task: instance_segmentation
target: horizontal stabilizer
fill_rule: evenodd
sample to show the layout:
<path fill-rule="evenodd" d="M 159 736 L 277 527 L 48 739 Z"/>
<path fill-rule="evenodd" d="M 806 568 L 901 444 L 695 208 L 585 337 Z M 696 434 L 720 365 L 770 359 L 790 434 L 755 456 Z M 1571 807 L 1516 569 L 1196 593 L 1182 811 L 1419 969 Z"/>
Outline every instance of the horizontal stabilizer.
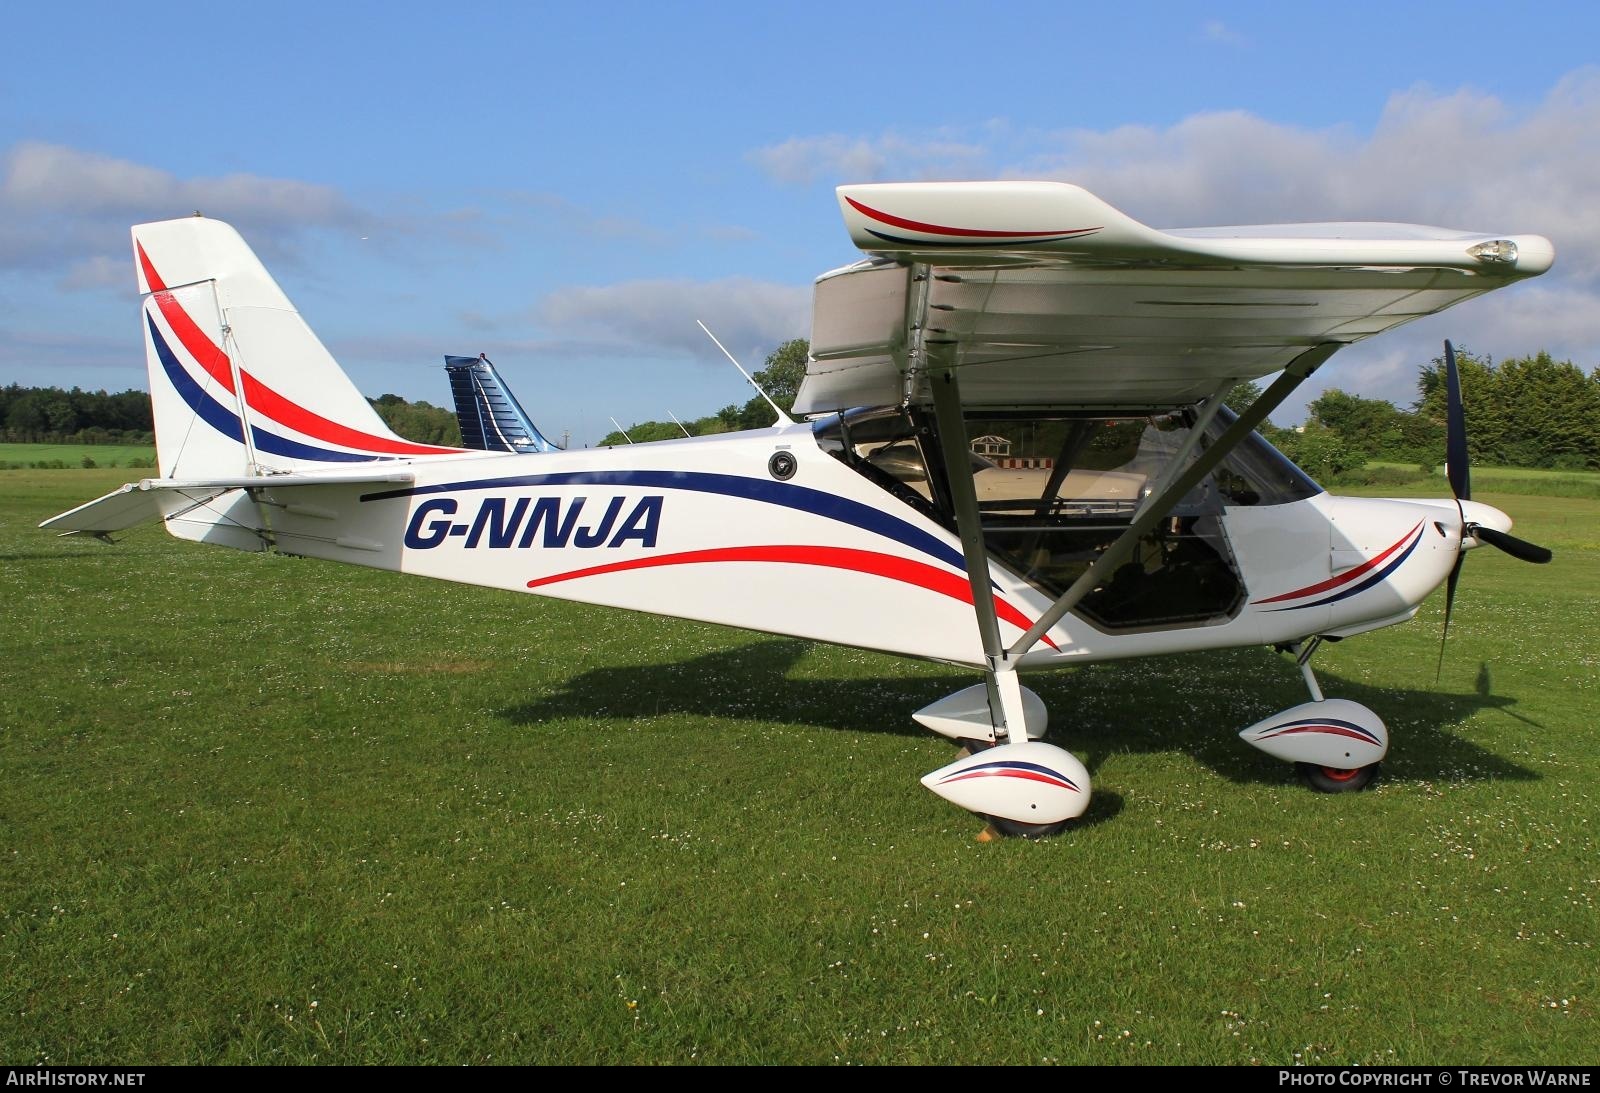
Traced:
<path fill-rule="evenodd" d="M 138 483 L 128 483 L 109 494 L 43 521 L 39 526 L 69 534 L 102 534 L 129 529 L 160 518 L 162 514 L 156 493 L 141 490 Z"/>
<path fill-rule="evenodd" d="M 415 476 L 406 470 L 380 473 L 339 473 L 220 477 L 208 479 L 149 479 L 127 484 L 95 500 L 45 520 L 38 526 L 67 534 L 102 535 L 131 528 L 160 519 L 173 519 L 232 490 L 359 484 L 410 484 Z"/>
<path fill-rule="evenodd" d="M 416 477 L 410 470 L 398 471 L 262 475 L 192 479 L 146 479 L 137 484 L 137 488 L 145 490 L 207 488 L 235 489 L 256 488 L 277 488 L 297 486 L 402 483 L 413 483 Z"/>

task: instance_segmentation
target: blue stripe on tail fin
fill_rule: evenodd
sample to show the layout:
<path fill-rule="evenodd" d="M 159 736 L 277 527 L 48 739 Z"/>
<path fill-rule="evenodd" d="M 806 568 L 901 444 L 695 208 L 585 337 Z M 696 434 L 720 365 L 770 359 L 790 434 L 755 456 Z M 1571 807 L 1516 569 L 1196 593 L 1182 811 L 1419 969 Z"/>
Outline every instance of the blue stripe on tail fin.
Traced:
<path fill-rule="evenodd" d="M 539 433 L 529 417 L 503 382 L 494 366 L 485 356 L 465 357 L 445 355 L 445 364 L 457 413 L 464 447 L 481 450 L 526 453 L 560 450 Z"/>

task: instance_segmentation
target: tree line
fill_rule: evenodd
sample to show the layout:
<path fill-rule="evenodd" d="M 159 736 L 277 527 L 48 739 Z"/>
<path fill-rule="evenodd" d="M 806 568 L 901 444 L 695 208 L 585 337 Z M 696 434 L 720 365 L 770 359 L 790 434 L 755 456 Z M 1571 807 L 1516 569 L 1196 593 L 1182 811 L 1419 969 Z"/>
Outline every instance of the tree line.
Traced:
<path fill-rule="evenodd" d="M 1587 373 L 1569 361 L 1557 361 L 1546 352 L 1500 360 L 1457 349 L 1473 461 L 1479 464 L 1562 469 L 1600 469 L 1600 367 Z M 1264 424 L 1262 434 L 1313 475 L 1333 479 L 1373 461 L 1435 467 L 1444 463 L 1445 366 L 1441 356 L 1421 368 L 1417 382 L 1417 398 L 1408 408 L 1330 388 L 1308 405 L 1305 424 L 1290 429 Z M 754 378 L 788 412 L 805 374 L 808 342 L 797 338 L 776 348 Z M 759 394 L 741 406 L 734 404 L 683 425 L 692 436 L 772 425 L 776 416 Z M 630 426 L 627 433 L 634 442 L 669 439 L 683 435 L 676 422 L 649 422 Z M 1261 393 L 1259 385 L 1245 382 L 1231 392 L 1226 402 L 1240 410 Z M 601 445 L 627 444 L 622 432 L 609 433 Z"/>
<path fill-rule="evenodd" d="M 1587 373 L 1569 361 L 1557 361 L 1546 352 L 1500 360 L 1456 350 L 1472 463 L 1487 465 L 1574 470 L 1600 469 L 1600 367 Z M 1435 467 L 1444 463 L 1446 384 L 1444 359 L 1438 356 L 1419 371 L 1416 402 L 1404 410 L 1385 400 L 1363 398 L 1332 387 L 1308 405 L 1306 423 L 1296 429 L 1263 429 L 1269 440 L 1310 473 L 1331 479 L 1375 461 Z"/>
<path fill-rule="evenodd" d="M 772 408 L 760 394 L 756 394 L 743 404 L 729 404 L 712 414 L 683 423 L 683 430 L 677 423 L 650 421 L 630 425 L 625 432 L 613 431 L 601 439 L 598 446 L 614 446 L 678 438 L 686 431 L 694 436 L 768 427 L 777 421 Z M 752 374 L 756 382 L 787 414 L 792 408 L 805 373 L 809 350 L 808 339 L 793 339 L 783 343 L 768 355 L 763 368 Z"/>
<path fill-rule="evenodd" d="M 437 407 L 425 401 L 410 402 L 395 394 L 387 393 L 368 400 L 388 427 L 399 436 L 418 443 L 448 446 L 460 446 L 462 442 L 458 419 L 455 410 Z"/>
<path fill-rule="evenodd" d="M 85 391 L 77 387 L 66 390 L 55 387 L 26 387 L 13 383 L 0 389 L 0 440 L 14 443 L 153 444 L 153 425 L 149 393 L 131 389 L 113 394 L 105 391 Z"/>
<path fill-rule="evenodd" d="M 27 387 L 14 383 L 0 389 L 0 441 L 17 443 L 80 444 L 154 444 L 154 428 L 149 393 L 133 389 L 113 393 L 53 387 Z M 368 400 L 384 421 L 395 433 L 417 442 L 456 446 L 461 442 L 456 412 L 421 401 L 412 403 L 393 393 Z"/>
<path fill-rule="evenodd" d="M 1569 361 L 1557 361 L 1545 352 L 1501 360 L 1457 350 L 1473 461 L 1480 464 L 1561 469 L 1600 469 L 1600 367 L 1587 373 Z M 1315 477 L 1333 479 L 1373 461 L 1437 467 L 1444 460 L 1444 361 L 1436 357 L 1419 371 L 1416 401 L 1407 408 L 1330 388 L 1308 405 L 1306 424 L 1294 428 L 1262 427 L 1266 437 Z M 152 444 L 153 426 L 148 393 L 134 389 L 116 393 L 13 385 L 0 389 L 0 440 L 12 442 Z M 393 432 L 420 443 L 460 445 L 459 425 L 453 410 L 387 393 L 369 401 Z M 794 338 L 771 352 L 754 378 L 786 412 L 792 407 L 807 366 L 808 341 Z M 742 404 L 733 403 L 683 426 L 693 436 L 770 426 L 777 418 L 759 393 Z M 675 438 L 683 435 L 677 423 L 649 421 L 603 437 L 602 447 Z M 1242 384 L 1228 398 L 1230 405 L 1241 408 L 1261 390 L 1256 384 Z"/>

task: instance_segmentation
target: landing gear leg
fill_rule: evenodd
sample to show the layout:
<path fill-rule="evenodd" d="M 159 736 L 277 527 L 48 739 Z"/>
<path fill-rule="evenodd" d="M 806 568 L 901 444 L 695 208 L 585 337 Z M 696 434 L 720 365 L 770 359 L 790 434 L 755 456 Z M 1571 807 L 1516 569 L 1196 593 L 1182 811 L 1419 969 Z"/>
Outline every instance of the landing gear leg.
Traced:
<path fill-rule="evenodd" d="M 1286 647 L 1295 657 L 1313 701 L 1318 702 L 1324 701 L 1324 695 L 1310 666 L 1310 661 L 1324 639 L 1320 636 L 1315 636 L 1306 641 L 1294 643 Z"/>
<path fill-rule="evenodd" d="M 962 739 L 976 735 L 959 729 L 968 725 L 979 730 L 978 738 L 995 745 L 976 753 L 968 754 L 922 778 L 923 784 L 940 796 L 979 815 L 1003 833 L 1037 837 L 1057 832 L 1088 807 L 1090 789 L 1088 772 L 1074 756 L 1059 747 L 1030 739 L 1030 720 L 1045 728 L 1042 704 L 1021 686 L 1017 672 L 1019 657 L 1010 656 L 1001 641 L 989 561 L 974 484 L 961 470 L 969 465 L 970 455 L 959 393 L 953 343 L 923 343 L 942 457 L 949 472 L 949 488 L 986 666 L 984 685 L 962 693 L 981 699 L 964 718 L 953 707 L 944 713 Z M 962 705 L 960 694 L 935 705 Z M 917 716 L 925 725 L 936 711 L 932 708 Z M 1037 716 L 1029 716 L 1030 696 L 1038 707 Z"/>

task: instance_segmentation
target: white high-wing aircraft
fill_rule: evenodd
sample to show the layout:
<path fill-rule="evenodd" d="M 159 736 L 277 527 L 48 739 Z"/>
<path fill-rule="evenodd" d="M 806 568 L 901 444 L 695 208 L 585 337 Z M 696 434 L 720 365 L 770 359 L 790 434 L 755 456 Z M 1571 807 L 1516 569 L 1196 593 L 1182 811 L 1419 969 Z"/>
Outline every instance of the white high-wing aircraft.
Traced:
<path fill-rule="evenodd" d="M 271 550 L 970 665 L 984 680 L 914 714 L 919 723 L 966 745 L 963 755 L 922 780 L 933 791 L 1018 835 L 1049 834 L 1086 810 L 1091 784 L 1082 763 L 1043 737 L 1047 714 L 1018 672 L 1156 654 L 1268 644 L 1296 652 L 1312 700 L 1241 730 L 1244 741 L 1299 766 L 1314 787 L 1335 792 L 1365 786 L 1389 748 L 1382 719 L 1356 702 L 1322 696 L 1308 663 L 1318 643 L 1405 621 L 1482 541 L 1536 561 L 1549 554 L 1509 536 L 1507 515 L 1467 499 L 1465 446 L 1452 370 L 1451 482 L 1456 498 L 1416 501 L 1333 497 L 1252 430 L 1339 347 L 1549 269 L 1554 256 L 1547 239 L 1389 224 L 1324 224 L 1155 231 L 1070 184 L 997 182 L 841 186 L 837 195 L 852 241 L 870 257 L 817 279 L 809 368 L 794 411 L 811 419 L 752 431 L 610 449 L 522 453 L 448 449 L 405 441 L 386 429 L 232 227 L 197 217 L 133 228 L 161 474 L 44 522 L 50 529 L 103 536 L 157 518 L 177 537 L 246 550 Z M 1235 384 L 1282 373 L 1237 417 L 1222 405 Z"/>

